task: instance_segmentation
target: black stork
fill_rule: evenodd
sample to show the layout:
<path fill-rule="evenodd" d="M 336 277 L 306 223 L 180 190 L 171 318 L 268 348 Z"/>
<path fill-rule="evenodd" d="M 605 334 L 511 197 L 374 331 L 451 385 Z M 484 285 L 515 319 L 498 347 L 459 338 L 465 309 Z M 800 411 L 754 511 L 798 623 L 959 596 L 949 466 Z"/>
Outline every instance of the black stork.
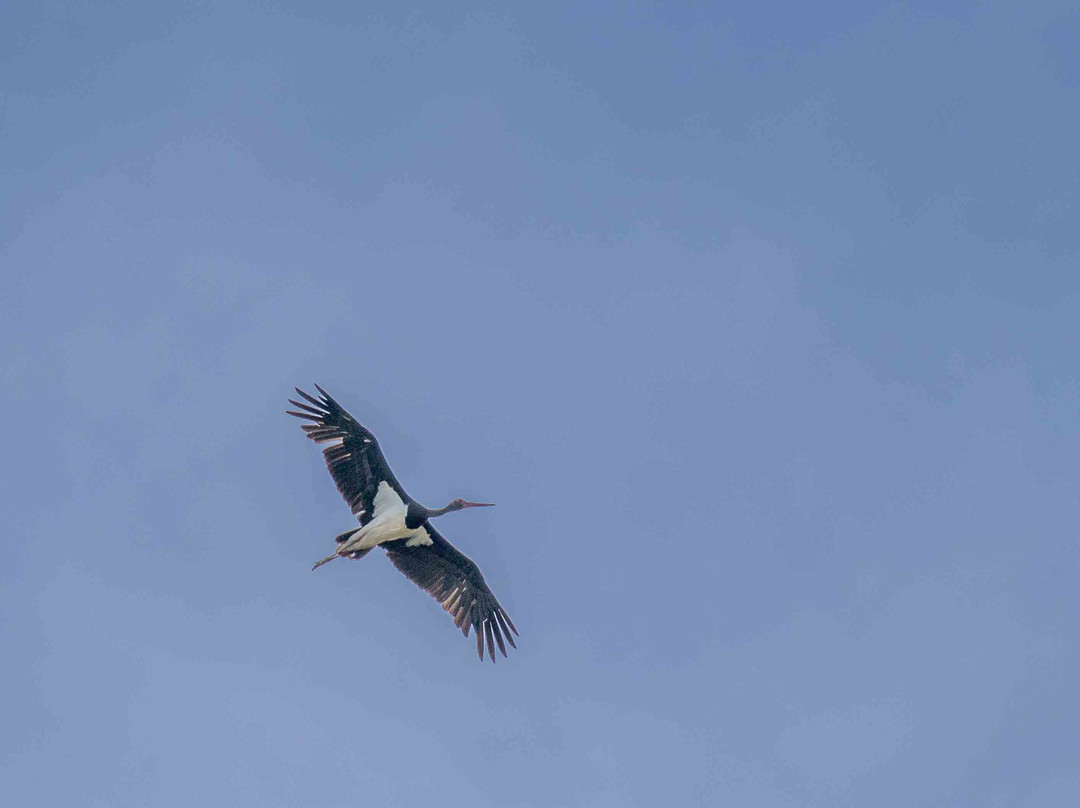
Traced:
<path fill-rule="evenodd" d="M 478 654 L 482 662 L 486 648 L 494 663 L 496 643 L 503 657 L 507 656 L 504 640 L 516 648 L 513 637 L 518 631 L 486 583 L 477 565 L 446 540 L 431 524 L 431 518 L 466 508 L 492 505 L 458 499 L 435 511 L 422 506 L 407 494 L 390 469 L 374 435 L 360 424 L 317 384 L 318 398 L 295 387 L 297 394 L 309 403 L 288 399 L 299 410 L 286 413 L 312 422 L 301 427 L 314 442 L 330 444 L 323 449 L 325 462 L 339 490 L 359 520 L 361 526 L 336 536 L 337 551 L 314 565 L 313 569 L 338 558 L 359 559 L 381 544 L 393 564 L 412 581 L 439 601 L 466 637 L 475 628 Z"/>

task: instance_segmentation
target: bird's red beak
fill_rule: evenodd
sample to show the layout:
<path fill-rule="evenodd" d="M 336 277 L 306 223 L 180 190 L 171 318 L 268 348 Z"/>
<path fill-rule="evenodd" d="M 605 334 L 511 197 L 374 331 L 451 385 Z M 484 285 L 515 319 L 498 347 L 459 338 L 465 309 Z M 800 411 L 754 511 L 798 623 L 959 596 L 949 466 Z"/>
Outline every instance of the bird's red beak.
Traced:
<path fill-rule="evenodd" d="M 485 503 L 464 501 L 462 506 L 463 508 L 474 507 L 487 507 L 494 506 L 494 503 Z"/>

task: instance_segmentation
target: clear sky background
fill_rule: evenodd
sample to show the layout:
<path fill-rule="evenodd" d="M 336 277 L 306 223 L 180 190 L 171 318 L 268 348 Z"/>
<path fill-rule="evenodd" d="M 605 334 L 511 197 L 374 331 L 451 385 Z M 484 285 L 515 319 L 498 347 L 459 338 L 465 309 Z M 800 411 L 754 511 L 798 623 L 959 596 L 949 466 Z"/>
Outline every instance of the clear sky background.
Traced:
<path fill-rule="evenodd" d="M 646 3 L 416 4 L 215 2 L 177 4 L 41 2 L 5 6 L 0 33 L 0 220 L 4 550 L 0 576 L 0 798 L 6 805 L 151 806 L 1074 806 L 1080 803 L 1080 376 L 1080 56 L 1080 15 L 1074 3 Z M 439 528 L 477 562 L 521 631 L 520 651 L 483 666 L 437 605 L 378 554 L 309 571 L 351 519 L 313 446 L 284 411 L 293 386 L 319 382 L 376 433 L 407 491 L 433 508 L 459 495 L 499 505 L 444 517 Z"/>

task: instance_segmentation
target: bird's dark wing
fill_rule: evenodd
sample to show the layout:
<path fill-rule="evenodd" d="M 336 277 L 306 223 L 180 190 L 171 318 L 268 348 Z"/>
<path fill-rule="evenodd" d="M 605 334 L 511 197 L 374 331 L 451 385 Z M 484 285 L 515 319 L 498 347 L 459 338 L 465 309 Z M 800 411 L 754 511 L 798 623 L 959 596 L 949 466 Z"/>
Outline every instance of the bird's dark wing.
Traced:
<path fill-rule="evenodd" d="M 503 655 L 507 656 L 504 641 L 517 648 L 512 636 L 518 634 L 516 628 L 489 588 L 476 564 L 454 547 L 427 522 L 423 524 L 434 543 L 427 545 L 406 546 L 405 541 L 393 541 L 383 545 L 391 562 L 411 580 L 434 597 L 453 618 L 456 625 L 467 637 L 471 628 L 476 630 L 478 656 L 483 660 L 486 647 L 492 661 L 495 661 L 495 644 Z"/>
<path fill-rule="evenodd" d="M 326 464 L 340 492 L 361 524 L 367 524 L 373 518 L 375 497 L 380 481 L 386 481 L 406 503 L 410 500 L 388 465 L 374 435 L 359 423 L 319 386 L 315 385 L 322 397 L 314 397 L 297 388 L 296 392 L 309 403 L 289 400 L 300 411 L 286 411 L 292 415 L 315 422 L 301 427 L 315 443 L 331 443 L 323 451 Z"/>

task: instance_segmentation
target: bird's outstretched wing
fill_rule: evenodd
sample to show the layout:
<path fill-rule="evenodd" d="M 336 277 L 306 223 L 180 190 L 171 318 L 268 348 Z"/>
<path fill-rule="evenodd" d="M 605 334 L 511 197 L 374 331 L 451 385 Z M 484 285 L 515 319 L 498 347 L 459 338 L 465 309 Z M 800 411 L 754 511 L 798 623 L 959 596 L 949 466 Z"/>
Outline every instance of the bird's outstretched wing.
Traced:
<path fill-rule="evenodd" d="M 358 515 L 361 524 L 366 524 L 373 518 L 375 498 L 380 482 L 386 481 L 406 503 L 409 499 L 389 467 L 374 435 L 359 423 L 319 386 L 315 385 L 322 397 L 314 397 L 296 387 L 296 392 L 310 404 L 289 400 L 300 411 L 286 411 L 291 415 L 314 422 L 301 427 L 315 443 L 331 443 L 323 451 L 326 464 L 340 492 L 354 514 Z"/>
<path fill-rule="evenodd" d="M 407 546 L 405 541 L 389 542 L 383 545 L 391 562 L 411 580 L 434 597 L 453 618 L 456 625 L 467 638 L 470 629 L 475 629 L 479 659 L 484 660 L 485 646 L 494 663 L 496 643 L 503 656 L 507 656 L 504 641 L 517 648 L 512 636 L 518 634 L 517 629 L 488 586 L 476 564 L 450 544 L 427 521 L 424 525 L 432 540 L 432 544 Z"/>

